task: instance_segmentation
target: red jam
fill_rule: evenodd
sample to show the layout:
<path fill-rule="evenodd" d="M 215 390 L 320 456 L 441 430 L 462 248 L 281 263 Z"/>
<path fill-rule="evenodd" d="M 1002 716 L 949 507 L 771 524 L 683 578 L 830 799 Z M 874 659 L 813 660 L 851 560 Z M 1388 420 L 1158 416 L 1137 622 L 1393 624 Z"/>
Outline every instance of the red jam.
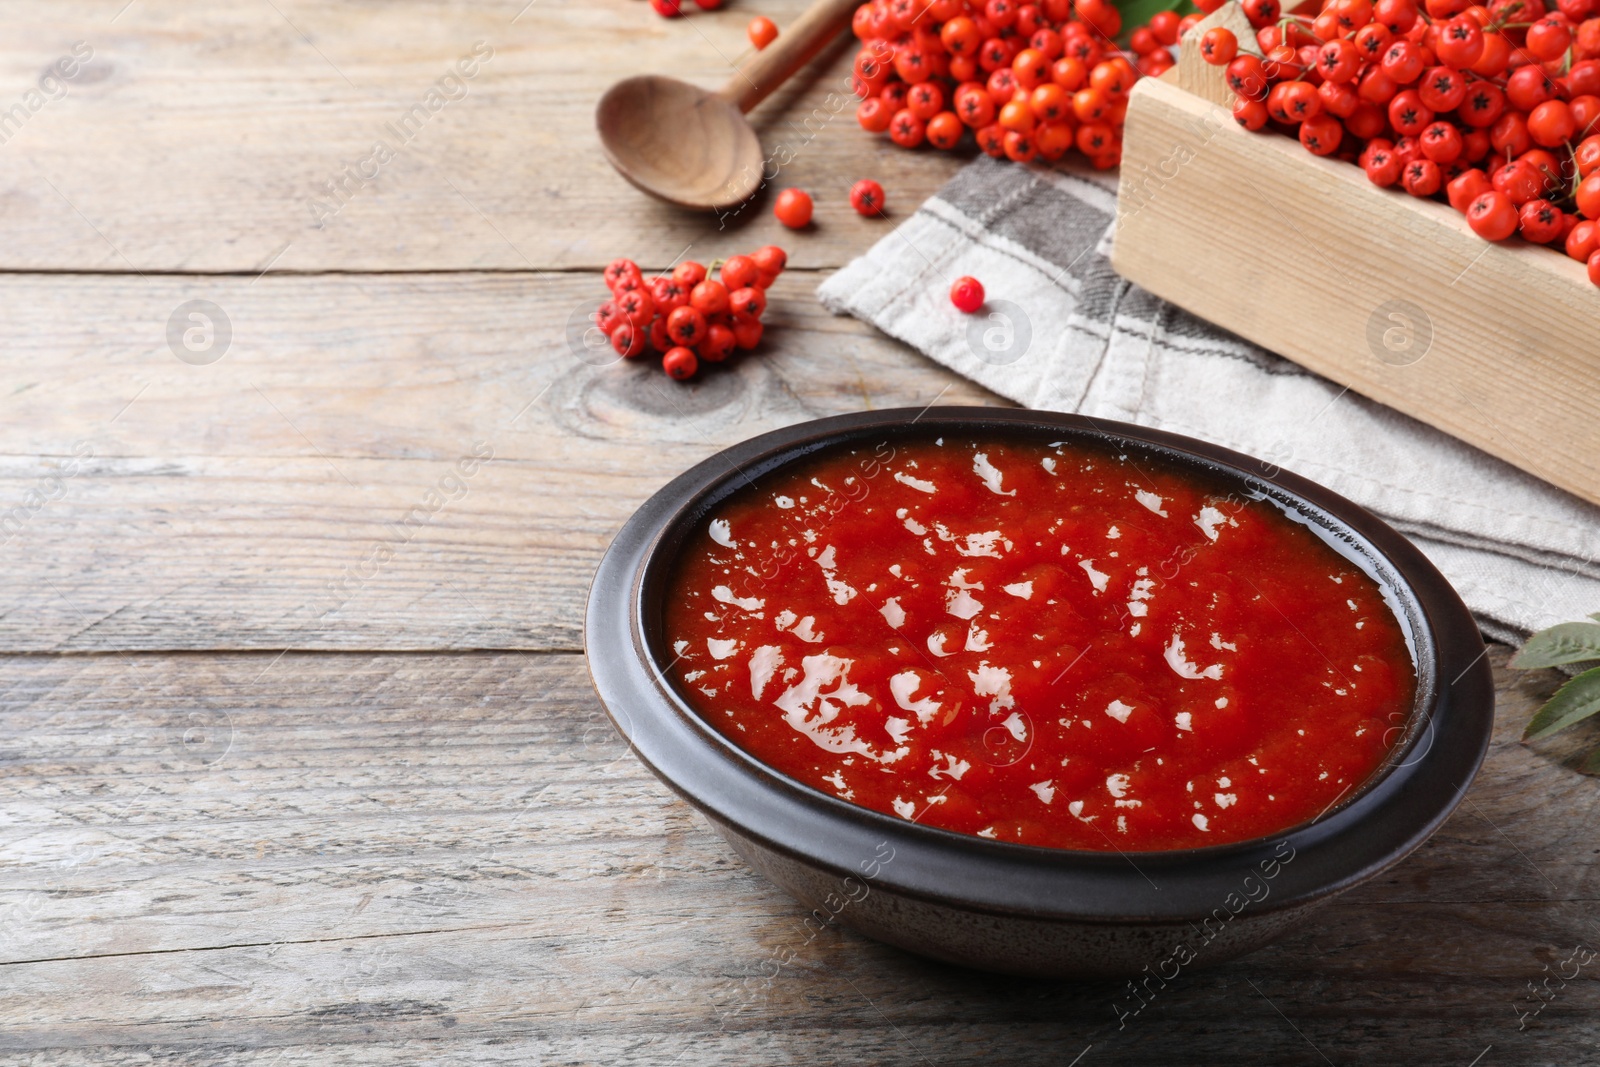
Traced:
<path fill-rule="evenodd" d="M 1405 635 L 1373 579 L 1275 506 L 1158 459 L 1057 442 L 944 438 L 828 452 L 781 469 L 723 503 L 687 540 L 668 592 L 665 623 L 677 688 L 705 720 L 770 767 L 846 801 L 918 822 L 1005 841 L 1072 849 L 1139 851 L 1199 847 L 1269 835 L 1318 816 L 1369 778 L 1404 731 L 1416 679 Z"/>

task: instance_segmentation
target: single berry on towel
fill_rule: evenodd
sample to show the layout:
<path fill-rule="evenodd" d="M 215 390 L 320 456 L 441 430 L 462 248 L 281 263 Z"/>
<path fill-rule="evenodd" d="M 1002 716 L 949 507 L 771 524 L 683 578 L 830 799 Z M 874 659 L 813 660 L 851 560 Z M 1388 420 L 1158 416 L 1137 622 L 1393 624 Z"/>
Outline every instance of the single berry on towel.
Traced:
<path fill-rule="evenodd" d="M 976 278 L 964 276 L 955 281 L 950 291 L 951 302 L 961 311 L 969 314 L 977 311 L 984 304 L 985 294 L 983 285 Z"/>

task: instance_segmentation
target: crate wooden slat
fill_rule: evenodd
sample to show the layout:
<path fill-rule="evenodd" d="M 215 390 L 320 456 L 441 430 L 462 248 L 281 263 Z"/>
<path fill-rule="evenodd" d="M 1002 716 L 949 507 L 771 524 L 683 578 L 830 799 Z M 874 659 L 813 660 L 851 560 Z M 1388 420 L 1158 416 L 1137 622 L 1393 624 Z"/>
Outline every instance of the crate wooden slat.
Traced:
<path fill-rule="evenodd" d="M 1374 399 L 1428 423 L 1593 503 L 1600 500 L 1600 291 L 1587 280 L 1584 266 L 1556 251 L 1520 242 L 1486 243 L 1449 206 L 1374 187 L 1355 164 L 1312 156 L 1292 137 L 1243 131 L 1230 119 L 1221 69 L 1204 65 L 1191 41 L 1205 26 L 1240 17 L 1232 4 L 1211 16 L 1187 38 L 1178 70 L 1137 84 L 1128 107 L 1113 264 L 1122 275 L 1171 302 Z"/>

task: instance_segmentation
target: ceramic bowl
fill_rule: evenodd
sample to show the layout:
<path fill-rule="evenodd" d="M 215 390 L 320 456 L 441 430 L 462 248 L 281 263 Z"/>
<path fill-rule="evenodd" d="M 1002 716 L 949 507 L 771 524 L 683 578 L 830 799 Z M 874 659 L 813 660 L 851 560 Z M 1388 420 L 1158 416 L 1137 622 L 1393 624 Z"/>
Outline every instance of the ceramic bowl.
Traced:
<path fill-rule="evenodd" d="M 1396 863 L 1427 840 L 1458 804 L 1486 754 L 1495 695 L 1480 633 L 1457 594 L 1419 550 L 1377 517 L 1323 487 L 1241 454 L 1193 439 L 1136 426 L 1049 412 L 983 408 L 872 411 L 798 424 L 744 441 L 691 468 L 648 500 L 620 531 L 597 571 L 587 607 L 585 645 L 594 685 L 613 723 L 647 767 L 711 821 L 744 860 L 811 910 L 807 923 L 836 922 L 915 953 L 992 972 L 1055 977 L 1138 976 L 1150 989 L 1186 968 L 1238 956 L 1280 935 L 1320 905 Z M 663 629 L 662 597 L 682 540 L 718 503 L 771 470 L 835 445 L 873 446 L 940 433 L 1077 441 L 1139 452 L 1154 462 L 1202 471 L 1287 511 L 1377 580 L 1407 634 L 1417 673 L 1417 697 L 1390 759 L 1366 782 L 1323 816 L 1270 837 L 1198 849 L 1160 852 L 1088 852 L 1017 845 L 920 825 L 827 796 L 760 763 L 702 721 L 662 672 L 672 658 Z"/>

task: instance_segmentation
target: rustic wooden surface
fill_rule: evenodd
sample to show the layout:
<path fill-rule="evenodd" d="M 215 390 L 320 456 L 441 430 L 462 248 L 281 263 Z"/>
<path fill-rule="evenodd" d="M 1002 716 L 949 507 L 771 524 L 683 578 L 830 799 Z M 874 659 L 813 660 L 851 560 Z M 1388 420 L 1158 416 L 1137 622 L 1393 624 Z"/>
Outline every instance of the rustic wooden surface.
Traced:
<path fill-rule="evenodd" d="M 1597 948 L 1596 790 L 1561 762 L 1575 742 L 1529 749 L 1514 740 L 1552 679 L 1498 670 L 1502 702 L 1493 753 L 1465 804 L 1429 844 L 1390 873 L 1340 899 L 1283 942 L 1224 968 L 1187 974 L 1119 1031 L 1117 983 L 1050 983 L 994 978 L 923 962 L 838 929 L 808 942 L 798 907 L 742 866 L 711 830 L 634 761 L 606 723 L 576 653 L 292 654 L 8 656 L 0 665 L 7 785 L 1 822 L 0 1062 L 36 1064 L 751 1063 L 1064 1064 L 1092 1045 L 1080 1063 L 1401 1063 L 1480 1064 L 1585 1062 L 1600 1038 L 1600 985 L 1586 972 L 1518 1030 L 1529 992 L 1579 945 Z M 768 980 L 760 964 L 789 947 L 798 961 Z"/>
<path fill-rule="evenodd" d="M 818 275 L 793 270 L 773 288 L 768 350 L 686 389 L 643 361 L 591 366 L 568 345 L 567 321 L 593 307 L 604 288 L 595 273 L 186 277 L 0 275 L 0 327 L 13 342 L 0 349 L 6 396 L 0 427 L 0 499 L 20 500 L 85 441 L 95 455 L 0 548 L 0 560 L 26 565 L 39 580 L 0 585 L 0 647 L 32 651 L 216 648 L 418 649 L 431 648 L 579 648 L 582 603 L 595 565 L 614 532 L 645 497 L 686 467 L 734 441 L 805 418 L 873 407 L 987 402 L 992 395 L 885 340 L 854 320 L 830 317 L 811 297 Z M 184 300 L 204 297 L 224 308 L 233 322 L 232 349 L 208 367 L 184 364 L 165 348 L 166 317 Z M 394 527 L 480 443 L 493 452 L 458 497 L 414 527 Z M 372 545 L 409 536 L 380 567 L 370 566 Z"/>
<path fill-rule="evenodd" d="M 716 89 L 749 46 L 744 30 L 755 9 L 746 2 L 676 20 L 660 19 L 636 0 L 407 0 L 393 3 L 274 0 L 200 6 L 178 0 L 7 0 L 0 43 L 0 110 L 10 105 L 79 40 L 94 54 L 63 95 L 32 114 L 0 152 L 0 221 L 10 238 L 0 250 L 0 267 L 18 270 L 260 271 L 597 269 L 626 249 L 645 267 L 670 263 L 687 244 L 718 234 L 718 225 L 645 199 L 612 171 L 594 143 L 591 115 L 602 90 L 625 75 L 661 72 Z M 843 40 L 752 113 L 782 186 L 802 185 L 816 198 L 815 232 L 792 249 L 795 267 L 833 267 L 866 246 L 873 225 L 852 213 L 845 194 L 857 178 L 872 175 L 892 191 L 891 210 L 910 211 L 962 163 L 947 153 L 908 153 L 860 134 L 849 92 L 849 47 Z M 494 54 L 405 144 L 388 131 L 481 40 Z M 331 202 L 325 187 L 369 157 L 378 138 L 397 153 L 369 182 L 351 179 L 347 205 L 320 225 L 312 201 Z M 757 248 L 784 233 L 771 217 L 769 198 L 722 221 L 738 247 Z M 805 0 L 763 0 L 758 9 L 783 26 L 806 8 Z"/>
<path fill-rule="evenodd" d="M 1600 1037 L 1593 965 L 1517 1028 L 1575 946 L 1598 949 L 1595 786 L 1572 763 L 1600 729 L 1526 749 L 1514 740 L 1555 677 L 1503 670 L 1496 748 L 1462 809 L 1423 850 L 1268 950 L 1217 971 L 1190 973 L 1119 1031 L 1116 986 L 1003 980 L 928 964 L 835 928 L 807 943 L 798 908 L 742 866 L 701 820 L 637 765 L 605 724 L 582 665 L 579 609 L 597 556 L 629 512 L 666 478 L 726 443 L 799 419 L 846 410 L 995 399 L 853 322 L 823 315 L 810 295 L 820 277 L 886 232 L 844 206 L 847 182 L 871 174 L 908 211 L 961 161 L 880 147 L 826 110 L 849 60 L 839 49 L 758 112 L 767 145 L 799 146 L 780 176 L 818 193 L 818 226 L 786 241 L 798 266 L 775 288 L 768 351 L 688 389 L 573 347 L 566 323 L 601 290 L 594 268 L 625 251 L 651 266 L 739 251 L 779 236 L 763 207 L 724 221 L 680 215 L 644 200 L 604 167 L 589 130 L 592 103 L 613 76 L 659 70 L 717 85 L 741 51 L 751 3 L 666 23 L 636 0 L 188 5 L 169 0 L 0 1 L 0 113 L 81 40 L 94 51 L 83 72 L 0 145 L 0 508 L 0 979 L 0 1063 L 26 1065 L 1029 1063 L 1587 1063 Z M 306 202 L 480 39 L 496 50 L 475 80 L 333 218 L 316 227 Z M 168 318 L 190 299 L 218 304 L 233 330 L 226 354 L 204 366 L 179 361 L 167 343 Z M 378 543 L 477 445 L 494 454 L 378 568 L 362 570 Z M 761 963 L 786 948 L 797 960 L 769 981 Z M 783 25 L 801 0 L 760 4 Z"/>

